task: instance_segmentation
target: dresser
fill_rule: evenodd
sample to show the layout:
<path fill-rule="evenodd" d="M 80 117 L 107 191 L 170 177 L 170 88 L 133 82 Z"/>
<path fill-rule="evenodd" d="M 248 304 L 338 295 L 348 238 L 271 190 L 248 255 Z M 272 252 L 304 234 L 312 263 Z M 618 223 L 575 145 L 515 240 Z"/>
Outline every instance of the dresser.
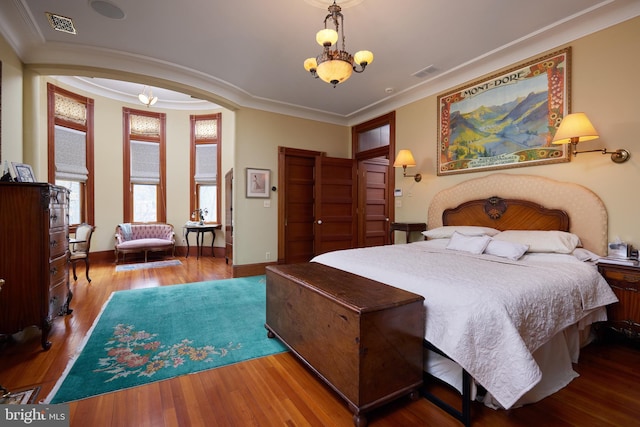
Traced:
<path fill-rule="evenodd" d="M 278 337 L 295 355 L 343 398 L 353 413 L 355 426 L 367 426 L 366 412 L 405 395 L 415 398 L 423 380 L 423 341 L 425 324 L 424 297 L 340 270 L 317 263 L 266 266 L 266 327 L 270 337 Z"/>
<path fill-rule="evenodd" d="M 607 307 L 607 314 L 608 318 L 607 325 L 614 330 L 630 338 L 640 340 L 640 267 L 598 263 L 598 270 L 606 280 L 620 301 Z"/>
<path fill-rule="evenodd" d="M 0 335 L 8 336 L 34 324 L 42 329 L 41 345 L 46 351 L 51 345 L 48 338 L 54 318 L 59 315 L 72 313 L 69 306 L 72 296 L 69 286 L 68 260 L 69 256 L 68 236 L 69 194 L 66 188 L 44 183 L 0 183 L 0 278 L 5 281 L 0 298 Z"/>

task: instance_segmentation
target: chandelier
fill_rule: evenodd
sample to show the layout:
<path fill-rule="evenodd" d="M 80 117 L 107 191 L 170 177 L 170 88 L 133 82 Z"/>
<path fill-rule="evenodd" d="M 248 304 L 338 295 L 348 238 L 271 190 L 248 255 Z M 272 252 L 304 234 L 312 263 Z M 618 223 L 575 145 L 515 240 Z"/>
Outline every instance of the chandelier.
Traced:
<path fill-rule="evenodd" d="M 309 58 L 304 61 L 304 68 L 312 74 L 313 76 L 333 85 L 334 88 L 337 84 L 344 82 L 351 76 L 352 72 L 361 73 L 365 70 L 366 66 L 373 61 L 373 53 L 365 50 L 356 52 L 353 56 L 345 50 L 345 42 L 343 20 L 344 18 L 341 12 L 341 7 L 337 5 L 335 1 L 328 8 L 329 14 L 325 17 L 324 24 L 324 29 L 319 31 L 316 35 L 316 40 L 323 48 L 323 52 L 315 58 Z M 327 22 L 330 18 L 336 30 L 327 27 Z M 338 49 L 337 43 L 340 37 L 342 41 L 342 48 Z M 356 69 L 359 64 L 360 70 Z"/>
<path fill-rule="evenodd" d="M 147 86 L 145 86 L 142 92 L 138 96 L 139 101 L 143 104 L 149 107 L 155 104 L 158 100 L 157 96 L 153 96 L 152 90 L 150 88 L 147 95 Z"/>

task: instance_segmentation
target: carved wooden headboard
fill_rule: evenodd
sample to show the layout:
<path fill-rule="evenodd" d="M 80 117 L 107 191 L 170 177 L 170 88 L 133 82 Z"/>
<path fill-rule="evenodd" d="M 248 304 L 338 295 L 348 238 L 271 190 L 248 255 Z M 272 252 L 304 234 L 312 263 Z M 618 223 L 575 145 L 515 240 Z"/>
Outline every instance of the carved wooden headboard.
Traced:
<path fill-rule="evenodd" d="M 565 211 L 557 209 L 549 209 L 526 200 L 504 199 L 495 196 L 487 199 L 468 201 L 454 208 L 443 210 L 443 225 L 474 225 L 490 227 L 500 230 L 552 230 L 569 231 L 569 217 Z"/>
<path fill-rule="evenodd" d="M 429 206 L 427 222 L 429 230 L 443 225 L 443 214 L 445 210 L 455 208 L 466 202 L 477 200 L 484 200 L 494 197 L 505 199 L 512 203 L 516 201 L 525 201 L 547 209 L 564 211 L 569 217 L 568 231 L 579 236 L 584 247 L 600 255 L 606 255 L 608 238 L 608 215 L 603 202 L 594 192 L 578 184 L 557 181 L 539 176 L 499 173 L 468 180 L 441 191 L 435 195 Z M 486 214 L 478 212 L 480 218 Z M 503 228 L 506 226 L 502 225 L 494 228 Z"/>

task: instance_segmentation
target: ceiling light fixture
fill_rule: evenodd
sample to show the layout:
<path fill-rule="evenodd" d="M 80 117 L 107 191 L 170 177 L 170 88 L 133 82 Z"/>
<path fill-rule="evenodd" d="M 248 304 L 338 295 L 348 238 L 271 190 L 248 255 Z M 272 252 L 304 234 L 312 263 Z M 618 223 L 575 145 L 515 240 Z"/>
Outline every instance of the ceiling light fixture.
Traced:
<path fill-rule="evenodd" d="M 335 87 L 336 85 L 345 81 L 351 76 L 352 72 L 361 73 L 365 70 L 366 66 L 373 61 L 373 54 L 369 51 L 359 51 L 353 56 L 346 51 L 343 22 L 344 18 L 341 12 L 341 7 L 337 5 L 335 1 L 328 8 L 329 13 L 324 20 L 324 29 L 319 31 L 316 35 L 316 41 L 323 47 L 323 51 L 319 56 L 308 58 L 304 61 L 304 68 L 312 74 L 315 78 L 319 78 Z M 336 30 L 327 27 L 327 22 L 330 18 Z M 340 37 L 342 41 L 342 48 L 338 49 L 337 43 Z M 357 65 L 360 65 L 361 69 L 357 70 Z M 335 48 L 331 48 L 335 44 Z"/>
<path fill-rule="evenodd" d="M 155 104 L 158 100 L 157 96 L 154 97 L 151 89 L 149 89 L 148 94 L 147 96 L 147 86 L 145 86 L 142 92 L 138 96 L 139 101 L 143 104 L 149 107 Z"/>

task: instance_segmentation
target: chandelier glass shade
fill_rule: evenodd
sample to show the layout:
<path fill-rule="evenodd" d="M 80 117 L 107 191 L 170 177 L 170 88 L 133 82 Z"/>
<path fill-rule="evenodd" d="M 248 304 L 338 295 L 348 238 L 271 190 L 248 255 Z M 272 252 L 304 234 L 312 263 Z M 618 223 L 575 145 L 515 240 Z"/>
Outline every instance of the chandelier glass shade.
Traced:
<path fill-rule="evenodd" d="M 316 35 L 316 42 L 323 47 L 323 52 L 316 57 L 307 58 L 304 62 L 304 66 L 305 70 L 309 71 L 313 76 L 333 85 L 333 87 L 346 80 L 351 76 L 353 71 L 357 73 L 363 72 L 367 65 L 373 61 L 373 54 L 369 51 L 359 51 L 353 56 L 346 51 L 344 34 L 343 29 L 343 16 L 341 12 L 341 7 L 336 4 L 334 0 L 334 3 L 328 7 L 329 14 L 325 17 L 324 24 L 325 28 L 319 31 Z M 333 23 L 335 30 L 327 27 L 327 23 L 330 19 Z M 342 40 L 342 49 L 338 48 L 337 44 L 340 39 Z M 360 69 L 356 68 L 359 64 Z"/>

